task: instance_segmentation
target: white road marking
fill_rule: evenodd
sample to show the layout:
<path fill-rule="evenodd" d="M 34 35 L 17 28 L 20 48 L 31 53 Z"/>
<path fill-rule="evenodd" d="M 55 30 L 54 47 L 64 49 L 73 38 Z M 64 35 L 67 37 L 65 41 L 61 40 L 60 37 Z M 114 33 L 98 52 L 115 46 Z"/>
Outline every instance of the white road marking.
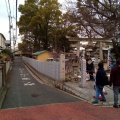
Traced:
<path fill-rule="evenodd" d="M 19 68 L 22 81 L 24 86 L 32 86 L 36 84 L 31 82 L 30 81 L 31 79 L 28 77 L 26 77 L 30 75 L 28 73 L 24 73 L 24 69 Z M 29 80 L 29 83 L 28 81 Z"/>
<path fill-rule="evenodd" d="M 34 83 L 27 82 L 29 83 L 24 83 L 24 86 L 32 86 L 36 84 Z"/>

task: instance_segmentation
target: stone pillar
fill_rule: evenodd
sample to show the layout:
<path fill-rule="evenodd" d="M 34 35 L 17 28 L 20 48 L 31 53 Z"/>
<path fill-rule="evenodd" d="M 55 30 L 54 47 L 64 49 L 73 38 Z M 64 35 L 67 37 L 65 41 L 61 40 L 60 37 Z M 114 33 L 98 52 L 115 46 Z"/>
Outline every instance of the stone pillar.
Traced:
<path fill-rule="evenodd" d="M 61 81 L 65 81 L 65 56 L 66 55 L 62 54 L 60 56 L 60 79 Z"/>
<path fill-rule="evenodd" d="M 110 53 L 110 49 L 108 49 L 108 53 L 107 64 L 107 69 L 110 70 L 111 70 L 111 62 Z"/>
<path fill-rule="evenodd" d="M 77 45 L 77 50 L 76 54 L 78 58 L 77 59 L 78 67 L 76 68 L 77 70 L 77 74 L 80 74 L 80 59 L 79 61 L 80 55 L 80 41 L 78 41 L 76 47 Z"/>
<path fill-rule="evenodd" d="M 76 54 L 79 58 L 80 50 L 80 41 L 78 41 L 77 44 L 77 52 Z"/>
<path fill-rule="evenodd" d="M 95 72 L 96 74 L 98 67 L 98 63 L 101 61 L 98 61 L 98 56 L 100 55 L 96 54 L 93 56 L 95 56 L 94 67 Z"/>
<path fill-rule="evenodd" d="M 102 42 L 100 42 L 99 45 L 99 52 L 100 60 L 103 60 L 103 53 L 102 46 Z"/>
<path fill-rule="evenodd" d="M 86 81 L 86 61 L 87 60 L 83 59 L 81 61 L 81 76 L 80 87 L 85 87 Z"/>

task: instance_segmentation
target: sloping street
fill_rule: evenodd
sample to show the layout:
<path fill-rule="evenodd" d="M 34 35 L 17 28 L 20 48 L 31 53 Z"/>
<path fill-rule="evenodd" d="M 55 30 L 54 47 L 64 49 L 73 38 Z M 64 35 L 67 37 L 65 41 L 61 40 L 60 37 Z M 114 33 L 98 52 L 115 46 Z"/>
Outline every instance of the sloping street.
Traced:
<path fill-rule="evenodd" d="M 12 70 L 9 73 L 9 81 L 7 93 L 3 103 L 2 108 L 0 112 L 0 116 L 1 116 L 0 120 L 114 120 L 119 120 L 120 116 L 120 108 L 116 109 L 112 107 L 107 107 L 95 106 L 93 105 L 76 98 L 64 92 L 52 87 L 46 85 L 41 81 L 36 80 L 35 77 L 31 76 L 31 75 L 27 70 L 23 63 L 21 61 L 19 57 L 17 57 L 14 62 Z"/>
<path fill-rule="evenodd" d="M 41 105 L 51 104 L 58 103 L 76 102 L 80 102 L 81 100 L 74 97 L 64 92 L 52 87 L 45 85 L 42 81 L 38 82 L 27 70 L 19 57 L 16 57 L 14 61 L 12 70 L 9 73 L 8 80 L 8 88 L 7 93 L 2 106 L 2 109 L 11 108 L 16 108 L 32 106 Z"/>

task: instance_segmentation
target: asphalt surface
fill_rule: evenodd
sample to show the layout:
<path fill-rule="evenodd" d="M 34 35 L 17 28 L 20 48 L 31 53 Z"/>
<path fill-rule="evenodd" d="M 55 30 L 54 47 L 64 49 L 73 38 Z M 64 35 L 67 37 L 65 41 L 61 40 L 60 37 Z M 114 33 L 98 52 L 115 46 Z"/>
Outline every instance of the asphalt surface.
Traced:
<path fill-rule="evenodd" d="M 15 61 L 13 64 L 13 69 L 10 71 L 9 76 L 9 82 L 7 94 L 1 110 L 0 111 L 0 120 L 119 120 L 120 118 L 120 108 L 116 108 L 105 106 L 95 106 L 87 102 L 82 101 L 56 89 L 48 86 L 41 82 L 41 84 L 36 81 L 29 73 L 19 59 L 15 59 Z"/>
<path fill-rule="evenodd" d="M 9 73 L 8 82 L 8 88 L 7 93 L 2 106 L 2 109 L 13 108 L 25 107 L 30 106 L 44 105 L 49 104 L 58 103 L 75 102 L 81 101 L 81 100 L 70 95 L 69 95 L 66 93 L 55 88 L 48 86 L 41 82 L 40 84 L 27 70 L 24 65 L 19 58 L 16 58 L 13 64 L 13 68 L 12 69 Z"/>
<path fill-rule="evenodd" d="M 41 106 L 30 107 L 15 109 L 4 110 L 0 111 L 0 120 L 119 120 L 120 118 L 120 109 L 116 109 L 112 107 L 101 107 L 90 105 L 89 103 L 83 102 L 73 102 L 75 103 L 58 104 L 53 104 Z"/>

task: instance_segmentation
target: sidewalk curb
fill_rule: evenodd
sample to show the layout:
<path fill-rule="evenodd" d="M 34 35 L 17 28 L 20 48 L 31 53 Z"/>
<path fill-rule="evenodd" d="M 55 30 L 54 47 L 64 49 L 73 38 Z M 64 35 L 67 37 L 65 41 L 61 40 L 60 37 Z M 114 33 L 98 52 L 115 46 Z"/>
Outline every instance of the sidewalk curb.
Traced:
<path fill-rule="evenodd" d="M 91 98 L 86 96 L 86 95 L 79 90 L 75 90 L 74 87 L 70 86 L 65 84 L 65 85 L 62 86 L 66 89 L 67 93 L 69 90 L 71 93 L 72 94 L 78 97 L 79 97 L 85 101 L 88 102 L 92 99 Z"/>

